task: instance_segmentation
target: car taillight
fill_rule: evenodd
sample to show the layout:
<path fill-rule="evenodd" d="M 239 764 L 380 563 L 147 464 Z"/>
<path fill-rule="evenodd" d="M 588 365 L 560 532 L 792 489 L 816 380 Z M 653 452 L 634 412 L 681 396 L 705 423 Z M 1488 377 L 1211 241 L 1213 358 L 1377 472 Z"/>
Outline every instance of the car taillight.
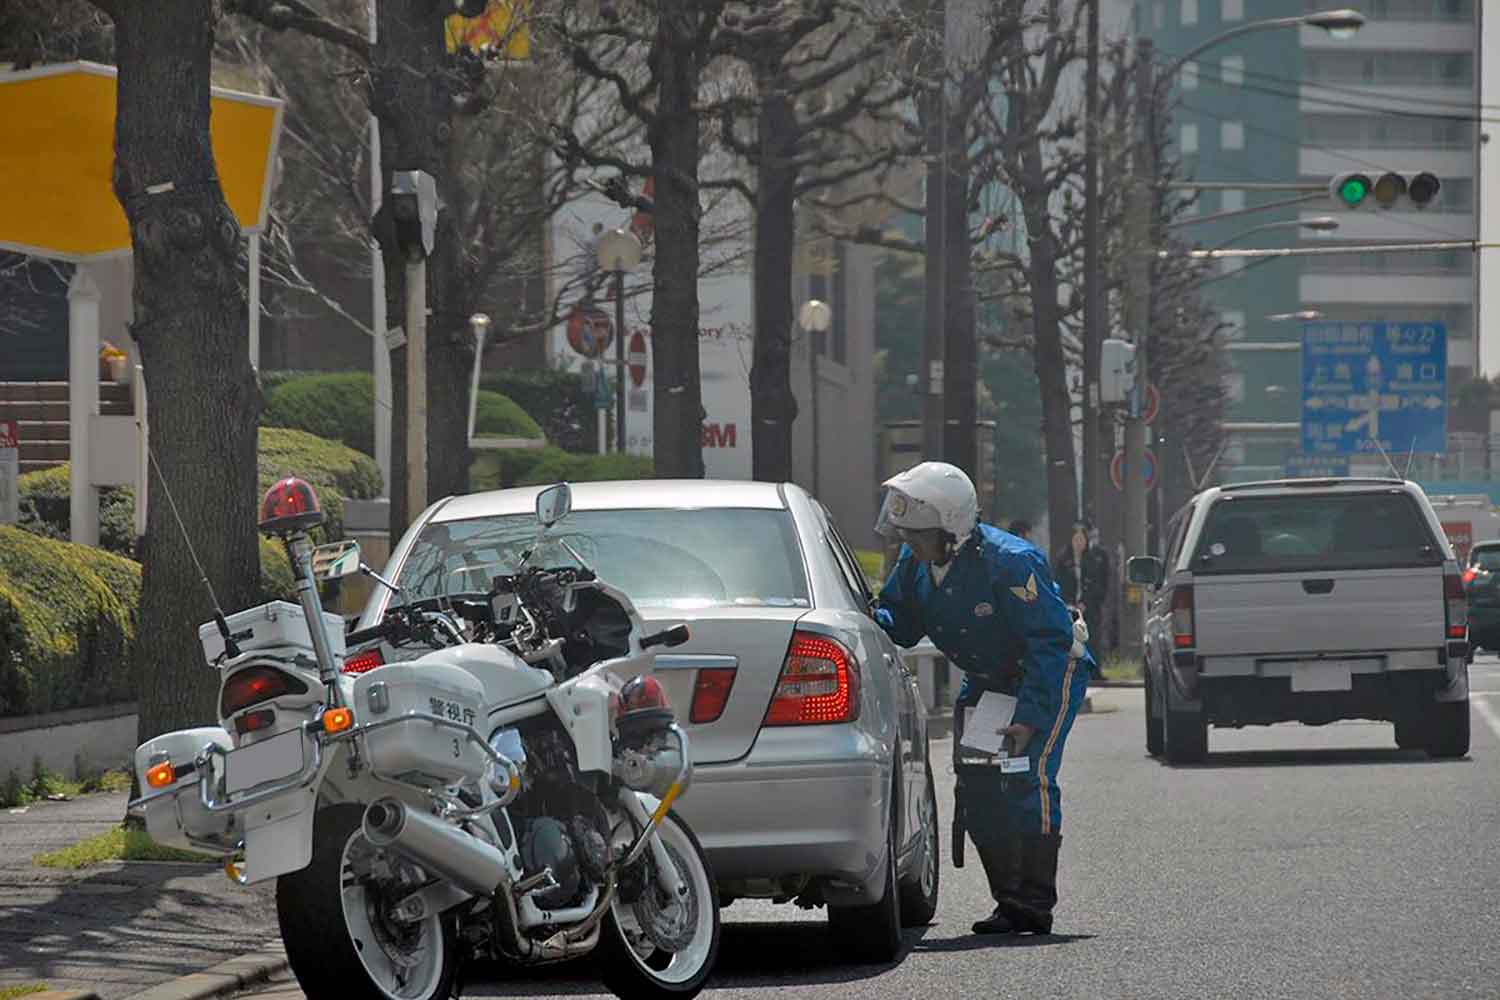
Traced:
<path fill-rule="evenodd" d="M 1468 602 L 1461 577 L 1455 574 L 1444 574 L 1444 591 L 1446 610 L 1447 638 L 1461 640 L 1467 637 Z"/>
<path fill-rule="evenodd" d="M 736 668 L 702 668 L 698 672 L 694 687 L 690 716 L 690 722 L 694 724 L 712 723 L 720 718 L 727 704 L 737 672 Z"/>
<path fill-rule="evenodd" d="M 1475 567 L 1468 567 L 1463 573 L 1461 579 L 1464 585 L 1472 583 L 1479 573 Z"/>
<path fill-rule="evenodd" d="M 764 724 L 769 726 L 840 723 L 857 720 L 859 713 L 860 676 L 857 663 L 846 648 L 836 641 L 813 633 L 799 631 L 794 633 Z"/>
<path fill-rule="evenodd" d="M 308 688 L 299 678 L 268 666 L 254 666 L 239 671 L 226 680 L 221 692 L 220 713 L 221 718 L 226 718 L 250 706 L 288 694 L 305 694 Z"/>
<path fill-rule="evenodd" d="M 362 674 L 383 665 L 383 657 L 380 649 L 376 648 L 348 657 L 340 671 L 345 674 Z"/>
<path fill-rule="evenodd" d="M 1194 598 L 1192 585 L 1181 585 L 1174 590 L 1172 601 L 1172 622 L 1174 647 L 1180 649 L 1189 649 L 1195 645 L 1194 622 Z"/>

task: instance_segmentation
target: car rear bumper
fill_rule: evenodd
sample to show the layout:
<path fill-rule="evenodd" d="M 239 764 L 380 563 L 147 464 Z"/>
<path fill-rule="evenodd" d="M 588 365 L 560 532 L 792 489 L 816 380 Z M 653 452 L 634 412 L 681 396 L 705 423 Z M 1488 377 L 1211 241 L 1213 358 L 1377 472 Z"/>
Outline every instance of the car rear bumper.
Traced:
<path fill-rule="evenodd" d="M 1422 669 L 1385 670 L 1351 674 L 1347 689 L 1309 690 L 1295 686 L 1293 676 L 1242 675 L 1238 676 L 1200 675 L 1196 689 L 1209 722 L 1223 726 L 1266 724 L 1289 721 L 1317 724 L 1346 719 L 1368 719 L 1392 721 L 1439 701 L 1454 687 L 1453 678 L 1445 667 L 1435 666 Z"/>
<path fill-rule="evenodd" d="M 879 743 L 852 726 L 813 726 L 762 730 L 748 756 L 732 763 L 695 765 L 691 788 L 676 807 L 697 833 L 719 882 L 765 880 L 769 883 L 810 877 L 862 884 L 879 873 L 883 859 L 891 782 L 889 755 Z"/>

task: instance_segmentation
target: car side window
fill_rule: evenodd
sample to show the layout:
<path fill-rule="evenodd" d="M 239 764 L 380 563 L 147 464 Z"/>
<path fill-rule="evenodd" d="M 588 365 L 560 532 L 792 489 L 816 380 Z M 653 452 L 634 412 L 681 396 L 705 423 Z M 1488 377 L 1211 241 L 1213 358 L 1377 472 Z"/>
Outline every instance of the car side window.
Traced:
<path fill-rule="evenodd" d="M 873 599 L 856 559 L 838 532 L 827 509 L 820 505 L 826 541 L 833 553 L 843 576 L 857 607 L 863 610 L 868 610 Z"/>
<path fill-rule="evenodd" d="M 1192 519 L 1194 509 L 1191 505 L 1178 512 L 1169 526 L 1170 545 L 1164 559 L 1165 571 L 1169 575 L 1176 564 L 1178 556 L 1182 548 L 1188 526 Z"/>

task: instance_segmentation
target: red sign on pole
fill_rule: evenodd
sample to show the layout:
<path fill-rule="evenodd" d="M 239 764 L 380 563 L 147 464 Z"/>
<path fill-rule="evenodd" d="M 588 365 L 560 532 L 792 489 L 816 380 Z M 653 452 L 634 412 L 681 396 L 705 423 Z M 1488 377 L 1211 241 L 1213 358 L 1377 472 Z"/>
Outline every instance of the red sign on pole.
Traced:
<path fill-rule="evenodd" d="M 643 385 L 646 375 L 647 355 L 644 335 L 637 330 L 631 337 L 628 344 L 627 363 L 630 378 L 634 386 L 639 387 Z"/>
<path fill-rule="evenodd" d="M 1153 423 L 1160 410 L 1160 394 L 1154 384 L 1147 383 L 1143 405 L 1142 420 L 1148 424 Z"/>
<path fill-rule="evenodd" d="M 1473 541 L 1473 523 L 1468 521 L 1458 522 L 1442 521 L 1441 526 L 1453 549 L 1457 560 L 1461 564 L 1466 563 Z"/>
<path fill-rule="evenodd" d="M 18 421 L 0 421 L 0 449 L 17 449 L 19 445 Z"/>
<path fill-rule="evenodd" d="M 595 358 L 600 356 L 613 339 L 613 323 L 606 313 L 594 307 L 581 304 L 574 306 L 568 317 L 566 329 L 569 344 L 578 353 L 587 358 Z"/>
<path fill-rule="evenodd" d="M 1110 475 L 1112 483 L 1115 489 L 1123 492 L 1124 488 L 1125 466 L 1125 453 L 1123 449 L 1116 452 L 1110 464 Z M 1148 491 L 1156 486 L 1157 473 L 1157 463 L 1154 453 L 1148 449 L 1145 453 L 1145 484 Z"/>

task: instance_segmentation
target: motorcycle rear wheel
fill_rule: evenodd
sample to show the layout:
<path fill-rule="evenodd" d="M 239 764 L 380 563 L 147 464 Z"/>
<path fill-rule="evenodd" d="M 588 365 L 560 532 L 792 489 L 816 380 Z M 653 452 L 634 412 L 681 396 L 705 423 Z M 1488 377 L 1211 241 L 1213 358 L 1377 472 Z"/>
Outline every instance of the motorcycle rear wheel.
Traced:
<path fill-rule="evenodd" d="M 411 926 L 394 925 L 380 916 L 387 901 L 375 880 L 359 876 L 361 853 L 372 850 L 361 832 L 362 806 L 340 805 L 322 809 L 316 817 L 312 861 L 306 868 L 278 879 L 276 894 L 278 920 L 290 967 L 309 1000 L 356 998 L 363 1000 L 440 1000 L 451 995 L 457 964 L 457 941 L 452 921 L 434 914 Z"/>
<path fill-rule="evenodd" d="M 598 951 L 600 975 L 608 989 L 623 1000 L 682 1000 L 698 995 L 716 964 L 720 945 L 721 922 L 717 887 L 700 844 L 689 826 L 674 813 L 668 813 L 657 832 L 677 866 L 679 875 L 689 887 L 690 900 L 662 905 L 662 917 L 684 924 L 676 930 L 687 935 L 687 944 L 673 953 L 651 943 L 641 923 L 647 916 L 641 903 L 615 900 L 605 918 Z M 645 892 L 662 893 L 653 876 Z"/>

